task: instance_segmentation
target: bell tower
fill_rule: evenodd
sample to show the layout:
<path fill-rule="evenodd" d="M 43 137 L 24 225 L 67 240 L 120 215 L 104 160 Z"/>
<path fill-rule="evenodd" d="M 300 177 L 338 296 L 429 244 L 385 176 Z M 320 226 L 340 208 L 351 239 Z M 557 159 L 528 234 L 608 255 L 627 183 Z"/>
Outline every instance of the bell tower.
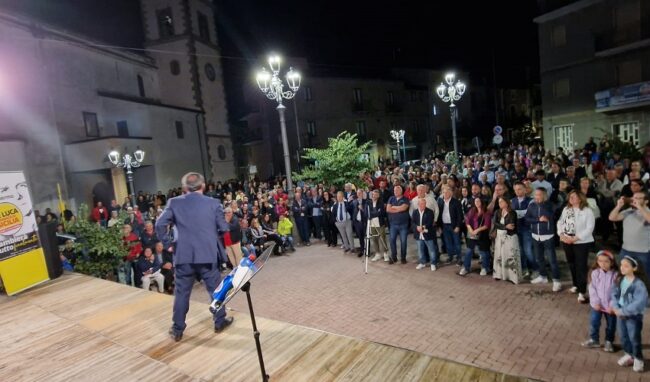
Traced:
<path fill-rule="evenodd" d="M 209 161 L 210 169 L 206 175 L 216 181 L 235 178 L 235 171 L 232 142 L 229 130 L 220 52 L 218 41 L 214 3 L 209 0 L 140 0 L 141 6 L 145 39 L 145 47 L 150 55 L 156 60 L 160 85 L 161 103 L 201 110 L 196 119 L 201 136 L 201 141 Z"/>

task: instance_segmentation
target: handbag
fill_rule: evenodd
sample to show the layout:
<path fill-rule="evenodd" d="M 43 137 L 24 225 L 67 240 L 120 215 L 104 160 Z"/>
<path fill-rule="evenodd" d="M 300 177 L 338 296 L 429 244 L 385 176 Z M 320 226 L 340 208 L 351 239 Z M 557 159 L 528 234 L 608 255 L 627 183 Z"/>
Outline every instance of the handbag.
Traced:
<path fill-rule="evenodd" d="M 478 241 L 480 236 L 480 232 L 479 234 L 469 235 L 468 236 L 469 239 Z M 482 225 L 483 227 L 483 219 L 484 217 L 482 213 L 477 229 L 478 227 L 479 229 Z"/>

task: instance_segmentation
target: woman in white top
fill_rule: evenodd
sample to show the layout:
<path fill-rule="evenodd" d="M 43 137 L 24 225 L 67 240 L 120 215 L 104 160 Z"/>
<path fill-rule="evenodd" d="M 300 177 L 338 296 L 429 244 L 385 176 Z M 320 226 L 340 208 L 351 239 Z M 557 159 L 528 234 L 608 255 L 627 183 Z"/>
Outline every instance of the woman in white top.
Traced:
<path fill-rule="evenodd" d="M 586 302 L 585 294 L 587 287 L 588 261 L 589 250 L 594 241 L 593 234 L 595 222 L 593 211 L 589 206 L 585 195 L 575 189 L 569 193 L 568 204 L 563 210 L 560 218 L 557 224 L 557 231 L 563 246 L 572 277 L 573 287 L 570 289 L 572 293 L 578 293 L 578 300 L 581 304 Z"/>

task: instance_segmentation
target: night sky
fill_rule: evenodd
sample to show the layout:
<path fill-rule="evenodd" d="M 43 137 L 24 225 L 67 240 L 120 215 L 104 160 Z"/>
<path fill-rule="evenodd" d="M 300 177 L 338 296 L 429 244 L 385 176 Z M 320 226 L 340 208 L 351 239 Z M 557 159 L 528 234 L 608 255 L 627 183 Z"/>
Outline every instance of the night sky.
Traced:
<path fill-rule="evenodd" d="M 492 79 L 492 54 L 496 57 L 497 85 L 504 87 L 529 85 L 539 79 L 537 29 L 532 20 L 538 13 L 535 0 L 501 1 L 431 1 L 348 1 L 296 0 L 274 1 L 216 0 L 218 27 L 229 107 L 233 119 L 242 111 L 240 88 L 242 81 L 249 78 L 259 56 L 274 51 L 290 57 L 306 57 L 312 65 L 337 70 L 372 71 L 376 68 L 393 66 L 467 70 L 474 76 Z M 142 47 L 142 38 L 139 0 L 0 0 L 0 6 L 28 13 L 49 22 L 122 46 Z"/>

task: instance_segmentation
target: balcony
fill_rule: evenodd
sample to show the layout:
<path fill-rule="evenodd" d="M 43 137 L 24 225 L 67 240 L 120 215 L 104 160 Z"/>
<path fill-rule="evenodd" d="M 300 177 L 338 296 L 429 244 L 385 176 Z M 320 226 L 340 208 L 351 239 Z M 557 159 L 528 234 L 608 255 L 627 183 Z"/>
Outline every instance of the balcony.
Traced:
<path fill-rule="evenodd" d="M 154 146 L 151 137 L 121 137 L 109 136 L 107 137 L 91 138 L 87 140 L 72 142 L 65 145 L 65 154 L 67 169 L 72 172 L 81 172 L 101 170 L 112 167 L 106 155 L 113 149 L 117 150 L 121 153 L 127 151 L 131 153 L 139 147 L 146 152 L 143 165 L 152 165 L 153 151 Z"/>
<path fill-rule="evenodd" d="M 596 57 L 608 56 L 625 52 L 631 50 L 650 45 L 650 18 L 645 17 L 639 21 L 625 26 L 609 30 L 595 36 L 595 45 Z"/>

